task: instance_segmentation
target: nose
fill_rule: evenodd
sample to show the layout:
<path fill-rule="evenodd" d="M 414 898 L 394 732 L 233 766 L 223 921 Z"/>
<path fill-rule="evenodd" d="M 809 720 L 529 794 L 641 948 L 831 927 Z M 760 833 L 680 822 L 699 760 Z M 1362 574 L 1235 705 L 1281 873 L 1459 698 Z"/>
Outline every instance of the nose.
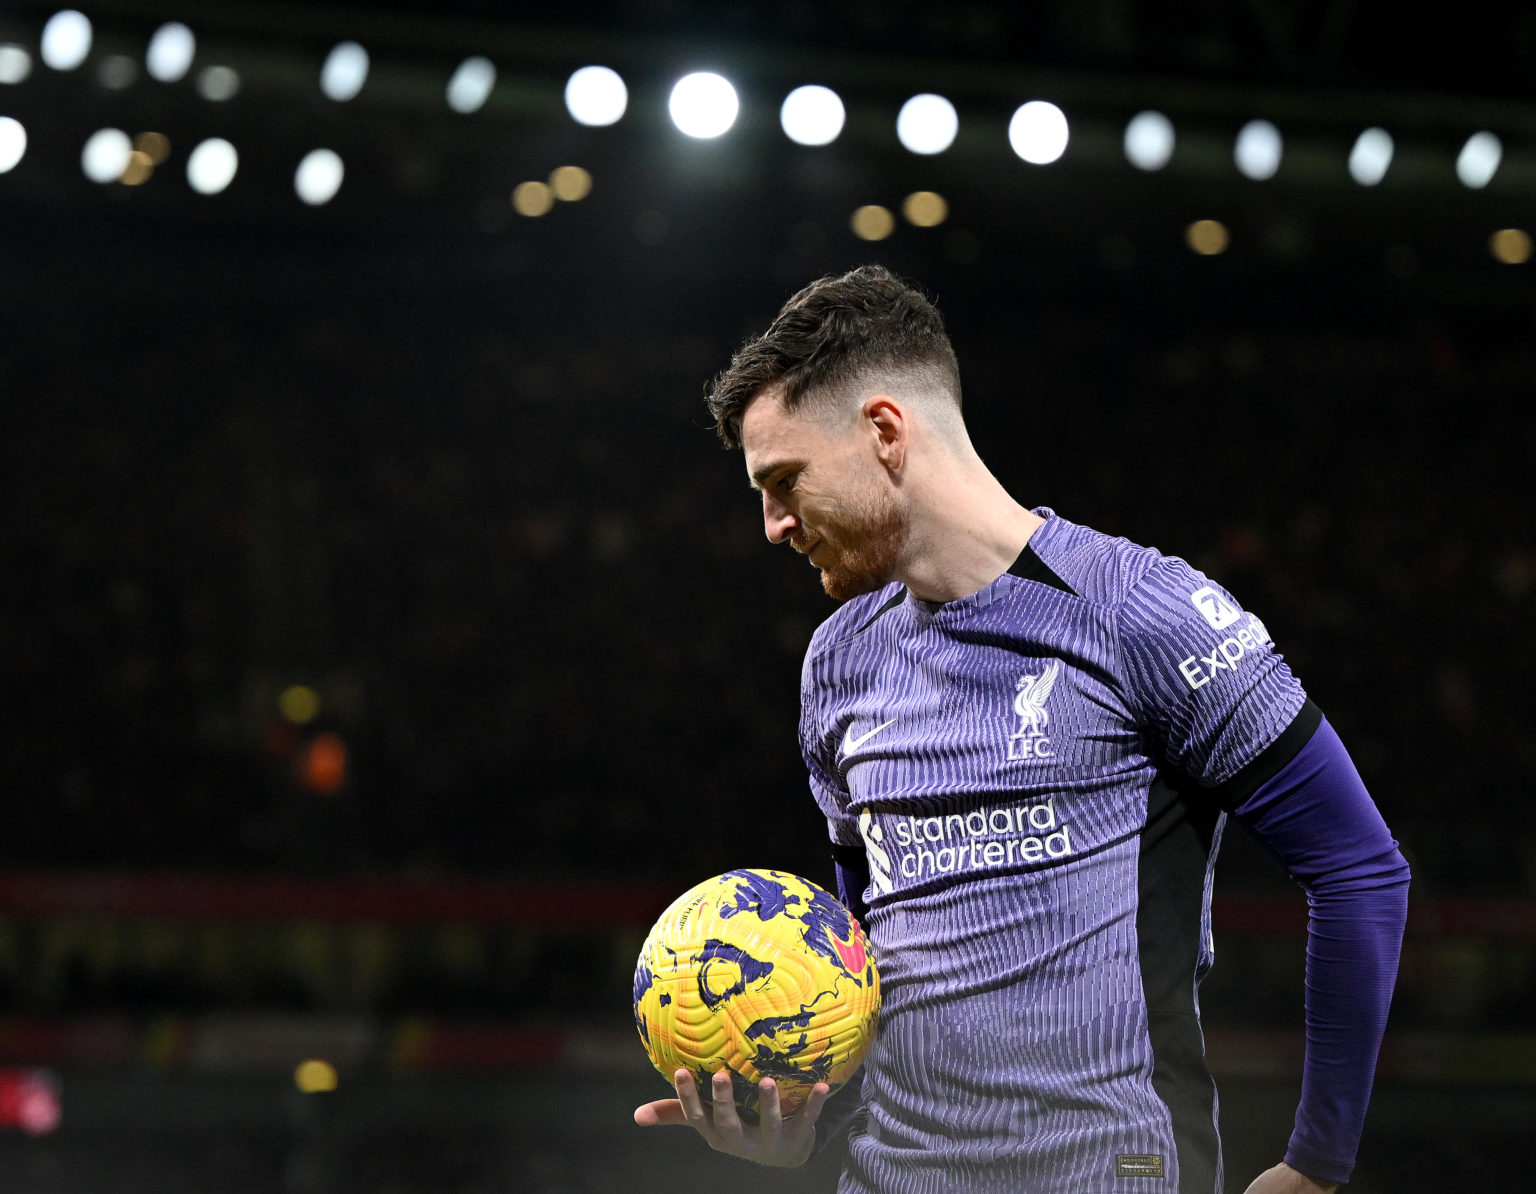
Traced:
<path fill-rule="evenodd" d="M 799 525 L 798 519 L 786 505 L 765 491 L 763 498 L 764 527 L 766 536 L 771 543 L 778 544 L 788 539 Z"/>

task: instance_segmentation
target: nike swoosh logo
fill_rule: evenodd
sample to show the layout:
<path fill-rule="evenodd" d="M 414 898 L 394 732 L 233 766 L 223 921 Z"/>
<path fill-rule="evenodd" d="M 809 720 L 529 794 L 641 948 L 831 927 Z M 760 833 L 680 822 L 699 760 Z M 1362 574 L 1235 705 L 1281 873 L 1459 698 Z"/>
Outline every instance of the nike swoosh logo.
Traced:
<path fill-rule="evenodd" d="M 891 719 L 856 738 L 851 736 L 851 726 L 845 733 L 843 745 L 843 752 L 845 756 L 854 752 L 857 748 L 894 723 L 895 719 Z"/>

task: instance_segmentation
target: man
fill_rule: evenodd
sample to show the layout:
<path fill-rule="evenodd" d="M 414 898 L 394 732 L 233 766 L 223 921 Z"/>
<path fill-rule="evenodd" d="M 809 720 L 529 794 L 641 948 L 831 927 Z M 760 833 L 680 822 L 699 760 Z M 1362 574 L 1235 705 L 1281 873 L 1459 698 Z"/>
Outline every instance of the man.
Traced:
<path fill-rule="evenodd" d="M 806 555 L 841 608 L 813 635 L 803 670 L 801 743 L 816 800 L 828 818 L 841 894 L 864 922 L 881 968 L 884 1005 L 849 1136 L 843 1193 L 1222 1191 L 1215 1090 L 1205 1066 L 1196 988 L 1211 964 L 1209 888 L 1226 813 L 1232 813 L 1308 891 L 1307 1050 L 1301 1102 L 1285 1160 L 1251 1182 L 1250 1194 L 1328 1191 L 1351 1174 L 1394 979 L 1406 911 L 1407 867 L 1338 738 L 1279 657 L 1262 622 L 1187 563 L 1016 503 L 978 458 L 961 419 L 959 369 L 936 309 L 883 268 L 870 266 L 807 286 L 716 380 L 709 401 L 722 439 L 743 449 L 769 537 Z M 691 1124 L 715 1148 L 769 1164 L 799 1165 L 811 1152 L 826 1088 L 786 1120 L 766 1079 L 759 1125 L 740 1123 L 727 1075 L 717 1075 L 710 1100 L 679 1070 L 676 1097 L 637 1109 L 639 1124 Z"/>

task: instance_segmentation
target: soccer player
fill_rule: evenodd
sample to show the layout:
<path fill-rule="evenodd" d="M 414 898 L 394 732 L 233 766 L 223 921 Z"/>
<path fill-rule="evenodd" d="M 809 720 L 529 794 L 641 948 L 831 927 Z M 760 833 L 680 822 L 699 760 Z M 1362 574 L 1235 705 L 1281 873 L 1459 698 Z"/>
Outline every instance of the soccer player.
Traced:
<path fill-rule="evenodd" d="M 1181 560 L 1019 504 L 991 474 L 970 443 L 961 414 L 959 368 L 935 307 L 881 267 L 817 281 L 790 299 L 766 333 L 742 346 L 708 399 L 724 442 L 742 448 L 770 540 L 805 554 L 840 607 L 814 634 L 803 666 L 801 742 L 814 796 L 828 820 L 840 893 L 864 923 L 880 965 L 884 1005 L 849 1131 L 842 1194 L 1188 1192 L 1224 1189 L 1214 1086 L 1205 1065 L 1197 986 L 1213 961 L 1209 914 L 1213 865 L 1229 813 L 1308 891 L 1306 1051 L 1301 1100 L 1285 1159 L 1253 1180 L 1248 1194 L 1328 1191 L 1351 1175 L 1395 976 L 1406 912 L 1407 866 L 1336 734 L 1284 663 L 1263 623 L 1222 587 Z M 716 1075 L 711 1100 L 680 1070 L 674 1098 L 637 1108 L 638 1124 L 690 1124 L 715 1148 L 772 1165 L 799 1165 L 812 1152 L 825 1086 L 796 1115 L 781 1117 L 772 1080 L 763 1080 L 760 1124 L 741 1123 L 727 1075 Z"/>

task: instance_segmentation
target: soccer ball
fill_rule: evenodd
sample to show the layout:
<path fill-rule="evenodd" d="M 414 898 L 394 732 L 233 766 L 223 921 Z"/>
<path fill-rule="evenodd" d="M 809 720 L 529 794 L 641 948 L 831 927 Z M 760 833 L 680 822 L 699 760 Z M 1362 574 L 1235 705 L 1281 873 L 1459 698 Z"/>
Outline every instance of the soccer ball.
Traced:
<path fill-rule="evenodd" d="M 787 1116 L 801 1106 L 819 1081 L 836 1090 L 856 1071 L 874 1037 L 880 999 L 878 973 L 863 930 L 847 909 L 831 894 L 808 880 L 780 871 L 741 869 L 709 879 L 685 892 L 659 917 L 640 954 L 634 980 L 634 1013 L 637 1030 L 654 1066 L 670 1081 L 679 1067 L 695 1074 L 702 1098 L 710 1099 L 712 1073 L 724 1070 L 731 1073 L 737 1107 L 744 1121 L 756 1123 L 759 1079 L 771 1076 L 779 1086 L 781 1111 Z"/>

